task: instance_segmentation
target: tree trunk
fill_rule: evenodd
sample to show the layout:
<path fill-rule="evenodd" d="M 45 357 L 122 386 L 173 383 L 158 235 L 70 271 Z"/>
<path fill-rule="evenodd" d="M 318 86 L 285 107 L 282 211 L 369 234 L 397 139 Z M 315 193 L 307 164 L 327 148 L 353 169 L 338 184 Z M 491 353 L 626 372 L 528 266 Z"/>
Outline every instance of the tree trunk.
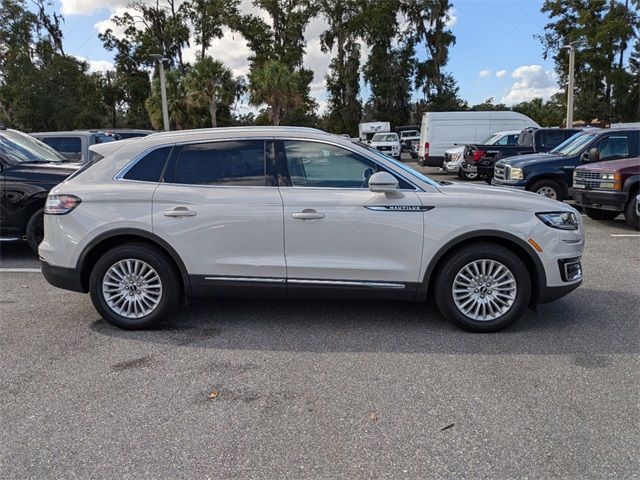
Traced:
<path fill-rule="evenodd" d="M 272 107 L 271 114 L 272 122 L 274 126 L 279 126 L 280 122 L 280 116 L 281 110 L 280 105 L 276 103 Z"/>
<path fill-rule="evenodd" d="M 210 102 L 209 108 L 210 112 L 212 126 L 213 128 L 217 128 L 217 99 L 215 95 L 211 97 Z"/>

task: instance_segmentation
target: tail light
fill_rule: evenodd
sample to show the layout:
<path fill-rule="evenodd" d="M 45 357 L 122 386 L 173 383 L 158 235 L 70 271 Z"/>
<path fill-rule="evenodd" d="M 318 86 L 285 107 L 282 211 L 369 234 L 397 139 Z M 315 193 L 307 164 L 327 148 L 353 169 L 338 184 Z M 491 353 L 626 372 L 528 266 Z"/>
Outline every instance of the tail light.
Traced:
<path fill-rule="evenodd" d="M 474 151 L 473 152 L 473 157 L 472 155 L 473 161 L 474 163 L 478 163 L 485 155 L 486 154 L 484 151 L 480 150 L 476 150 Z"/>
<path fill-rule="evenodd" d="M 424 151 L 424 155 L 426 158 L 429 154 L 430 145 L 429 142 L 425 142 L 424 147 L 425 153 Z"/>
<path fill-rule="evenodd" d="M 49 195 L 46 200 L 44 211 L 45 214 L 52 215 L 63 215 L 69 213 L 81 203 L 81 199 L 74 195 Z"/>

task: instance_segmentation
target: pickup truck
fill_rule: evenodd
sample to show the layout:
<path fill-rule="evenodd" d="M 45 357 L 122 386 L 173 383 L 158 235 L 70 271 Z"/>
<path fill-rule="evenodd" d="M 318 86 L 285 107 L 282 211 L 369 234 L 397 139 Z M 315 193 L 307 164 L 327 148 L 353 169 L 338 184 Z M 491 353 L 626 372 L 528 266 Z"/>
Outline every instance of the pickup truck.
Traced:
<path fill-rule="evenodd" d="M 575 135 L 548 153 L 533 154 L 502 159 L 496 162 L 491 185 L 521 189 L 541 194 L 560 201 L 569 197 L 572 185 L 574 169 L 582 164 L 636 157 L 640 155 L 640 128 L 626 128 L 622 129 L 589 129 Z"/>
<path fill-rule="evenodd" d="M 640 231 L 640 212 L 636 211 L 637 203 L 636 199 L 639 191 L 640 183 L 640 157 L 609 161 L 583 165 L 576 168 L 573 173 L 573 186 L 570 192 L 576 203 L 581 206 L 586 215 L 596 220 L 611 220 L 623 213 L 628 224 L 634 228 Z"/>
<path fill-rule="evenodd" d="M 534 153 L 547 152 L 556 147 L 575 134 L 581 131 L 580 129 L 546 128 L 528 127 L 521 131 L 516 145 L 504 145 L 474 144 L 466 146 L 463 155 L 464 159 L 461 166 L 462 178 L 475 174 L 481 176 L 487 183 L 491 183 L 494 172 L 494 165 L 499 159 L 517 155 L 522 155 Z"/>

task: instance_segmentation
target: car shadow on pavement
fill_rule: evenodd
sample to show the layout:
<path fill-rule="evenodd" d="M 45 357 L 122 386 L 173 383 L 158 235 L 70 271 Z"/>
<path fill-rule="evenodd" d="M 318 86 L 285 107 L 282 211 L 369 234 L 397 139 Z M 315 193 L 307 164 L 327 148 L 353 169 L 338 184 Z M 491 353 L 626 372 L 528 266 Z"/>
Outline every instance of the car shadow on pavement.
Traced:
<path fill-rule="evenodd" d="M 635 353 L 640 350 L 638 339 L 640 325 L 634 310 L 640 309 L 640 296 L 636 294 L 583 288 L 554 303 L 538 306 L 537 312 L 529 311 L 514 325 L 503 332 L 492 334 L 473 334 L 462 331 L 445 321 L 435 307 L 429 304 L 381 301 L 309 300 L 197 300 L 157 330 L 141 331 L 123 331 L 100 319 L 90 325 L 93 330 L 102 335 L 136 341 L 211 349 L 317 352 L 375 352 L 500 354 L 602 354 Z"/>

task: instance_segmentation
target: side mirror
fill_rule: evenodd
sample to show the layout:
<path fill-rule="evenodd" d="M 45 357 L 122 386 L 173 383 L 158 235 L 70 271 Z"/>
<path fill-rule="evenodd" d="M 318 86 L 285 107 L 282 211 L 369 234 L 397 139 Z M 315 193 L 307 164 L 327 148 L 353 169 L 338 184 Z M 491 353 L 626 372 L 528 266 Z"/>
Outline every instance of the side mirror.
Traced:
<path fill-rule="evenodd" d="M 372 192 L 389 193 L 393 193 L 397 192 L 399 187 L 398 180 L 392 175 L 387 172 L 377 172 L 370 176 L 368 183 L 369 189 Z"/>
<path fill-rule="evenodd" d="M 588 155 L 588 162 L 598 162 L 600 159 L 600 154 L 599 149 L 594 147 L 589 150 Z"/>

